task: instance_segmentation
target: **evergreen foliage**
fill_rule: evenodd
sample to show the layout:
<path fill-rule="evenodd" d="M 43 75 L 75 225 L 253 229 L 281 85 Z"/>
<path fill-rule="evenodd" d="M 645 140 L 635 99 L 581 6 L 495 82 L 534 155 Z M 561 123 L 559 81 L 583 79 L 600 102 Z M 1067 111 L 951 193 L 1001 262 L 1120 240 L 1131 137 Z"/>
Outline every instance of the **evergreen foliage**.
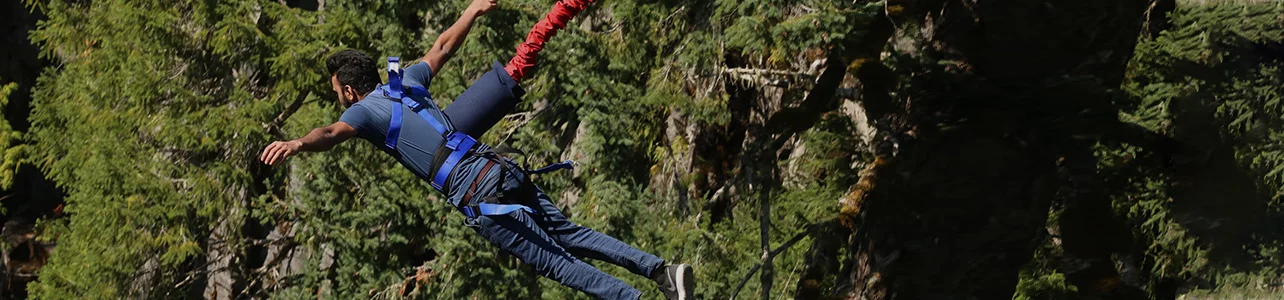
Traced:
<path fill-rule="evenodd" d="M 1140 40 L 1123 88 L 1128 96 L 1115 103 L 1125 108 L 1120 119 L 1172 137 L 1194 147 L 1167 169 L 1141 165 L 1135 159 L 1147 155 L 1141 149 L 1130 146 L 1098 146 L 1099 168 L 1110 183 L 1117 213 L 1127 217 L 1140 244 L 1137 250 L 1144 254 L 1144 285 L 1157 289 L 1167 281 L 1180 284 L 1179 292 L 1198 297 L 1229 298 L 1240 296 L 1272 298 L 1282 293 L 1281 247 L 1284 241 L 1279 221 L 1284 220 L 1281 197 L 1284 186 L 1279 177 L 1284 165 L 1279 153 L 1284 80 L 1284 46 L 1284 7 L 1276 3 L 1251 4 L 1228 2 L 1211 5 L 1182 6 L 1169 15 L 1170 28 L 1151 40 Z M 1059 284 L 1055 258 L 1044 257 L 1031 264 L 1045 266 L 1023 277 L 1021 298 L 1047 294 L 1063 298 L 1074 293 Z"/>
<path fill-rule="evenodd" d="M 1139 226 L 1139 234 L 1151 241 L 1150 251 L 1156 262 L 1152 271 L 1156 276 L 1185 278 L 1202 283 L 1193 286 L 1203 289 L 1254 285 L 1268 291 L 1281 292 L 1278 280 L 1284 273 L 1280 248 L 1284 243 L 1284 233 L 1280 226 L 1284 216 L 1282 208 L 1284 157 L 1280 155 L 1284 110 L 1280 103 L 1284 96 L 1284 33 L 1284 7 L 1278 3 L 1252 4 L 1225 3 L 1221 5 L 1184 7 L 1170 15 L 1171 28 L 1152 40 L 1139 43 L 1136 56 L 1131 65 L 1131 81 L 1123 87 L 1131 96 L 1126 117 L 1141 125 L 1170 135 L 1209 153 L 1207 166 L 1137 181 L 1126 197 L 1134 200 L 1117 202 Z"/>
<path fill-rule="evenodd" d="M 32 297 L 54 299 L 249 297 L 264 298 L 588 299 L 545 278 L 477 236 L 429 186 L 363 141 L 349 141 L 328 152 L 303 154 L 274 169 L 257 162 L 258 151 L 273 140 L 289 139 L 336 120 L 340 112 L 321 59 L 339 49 L 356 48 L 374 56 L 420 57 L 469 1 L 290 1 L 26 0 L 49 17 L 30 36 L 53 66 L 44 71 L 33 93 L 30 131 L 19 132 L 0 122 L 0 187 L 10 188 L 21 164 L 36 165 L 66 193 L 67 216 L 40 222 L 41 237 L 58 246 L 29 289 Z M 763 284 L 745 277 L 763 258 L 753 191 L 738 191 L 725 221 L 711 218 L 709 199 L 745 168 L 726 158 L 742 155 L 740 130 L 763 110 L 797 106 L 816 82 L 818 62 L 863 37 L 885 8 L 882 2 L 814 0 L 759 1 L 623 0 L 597 2 L 552 40 L 541 54 L 537 72 L 522 83 L 529 91 L 516 112 L 481 139 L 526 150 L 530 167 L 573 158 L 582 164 L 574 171 L 536 176 L 536 181 L 573 220 L 672 261 L 694 264 L 701 298 L 753 297 Z M 1168 170 L 1131 161 L 1142 150 L 1129 146 L 1098 146 L 1099 170 L 1110 184 L 1117 212 L 1127 217 L 1142 245 L 1149 286 L 1177 277 L 1187 289 L 1246 288 L 1270 285 L 1283 271 L 1284 119 L 1284 18 L 1281 4 L 1185 6 L 1170 16 L 1171 30 L 1138 43 L 1118 105 L 1126 109 L 1121 119 L 1196 145 L 1217 168 Z M 779 154 L 781 180 L 767 197 L 771 210 L 768 244 L 774 248 L 839 213 L 836 203 L 859 180 L 859 172 L 872 158 L 853 118 L 835 110 L 792 138 Z M 463 48 L 433 81 L 430 92 L 446 106 L 495 61 L 505 62 L 552 1 L 500 0 L 500 8 L 480 19 Z M 1073 299 L 1074 287 L 1065 283 L 1058 246 L 1052 236 L 1022 273 L 1016 299 Z M 793 296 L 806 257 L 804 249 L 785 249 L 774 261 L 772 298 Z M 644 299 L 662 299 L 648 279 L 604 263 L 590 262 L 645 292 Z M 1200 182 L 1208 169 L 1234 175 L 1239 184 Z M 11 83 L 0 88 L 0 107 L 17 87 Z M 741 99 L 731 93 L 740 89 L 757 91 L 757 99 Z M 1248 186 L 1252 191 L 1225 195 L 1215 191 Z"/>

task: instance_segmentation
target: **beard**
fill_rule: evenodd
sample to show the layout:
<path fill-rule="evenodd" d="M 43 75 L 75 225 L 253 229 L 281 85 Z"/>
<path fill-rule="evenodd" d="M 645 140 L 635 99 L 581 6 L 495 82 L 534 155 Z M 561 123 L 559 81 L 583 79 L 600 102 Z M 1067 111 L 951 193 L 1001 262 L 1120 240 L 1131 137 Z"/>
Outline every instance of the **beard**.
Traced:
<path fill-rule="evenodd" d="M 339 101 L 341 105 L 345 108 L 350 108 L 355 102 L 341 94 L 340 94 L 338 98 Z"/>

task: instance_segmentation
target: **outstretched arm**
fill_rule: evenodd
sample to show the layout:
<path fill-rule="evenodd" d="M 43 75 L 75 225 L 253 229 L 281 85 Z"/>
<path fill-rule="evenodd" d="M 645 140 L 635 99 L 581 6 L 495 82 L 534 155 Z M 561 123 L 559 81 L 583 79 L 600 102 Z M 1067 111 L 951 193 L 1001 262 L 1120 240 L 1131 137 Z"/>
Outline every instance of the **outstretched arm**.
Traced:
<path fill-rule="evenodd" d="M 442 66 L 446 63 L 463 44 L 476 18 L 488 12 L 496 6 L 496 0 L 474 0 L 462 14 L 455 24 L 442 33 L 434 43 L 432 47 L 422 59 L 428 64 L 433 74 L 437 74 Z"/>
<path fill-rule="evenodd" d="M 356 130 L 348 124 L 343 122 L 337 122 L 328 126 L 317 128 L 313 130 L 303 137 L 289 141 L 280 141 L 274 142 L 265 148 L 259 159 L 266 164 L 271 165 L 284 161 L 288 157 L 303 151 L 316 152 L 329 150 L 334 146 L 350 138 L 356 134 Z"/>

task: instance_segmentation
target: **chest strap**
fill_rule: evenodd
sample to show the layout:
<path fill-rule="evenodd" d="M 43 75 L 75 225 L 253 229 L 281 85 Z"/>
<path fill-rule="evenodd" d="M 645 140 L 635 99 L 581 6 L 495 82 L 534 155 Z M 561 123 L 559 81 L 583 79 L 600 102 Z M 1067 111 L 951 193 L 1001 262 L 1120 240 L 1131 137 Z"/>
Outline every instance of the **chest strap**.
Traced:
<path fill-rule="evenodd" d="M 453 130 L 444 122 L 433 116 L 431 112 L 435 111 L 444 116 L 431 100 L 431 96 L 426 89 L 419 87 L 406 87 L 402 85 L 401 74 L 397 57 L 389 57 L 389 84 L 378 87 L 385 95 L 394 100 L 391 109 L 391 114 L 388 132 L 385 141 L 385 146 L 388 151 L 395 151 L 403 121 L 403 107 L 408 108 L 431 126 L 439 134 L 445 139 L 443 146 L 450 151 L 438 167 L 434 163 L 435 170 L 430 185 L 439 191 L 445 192 L 446 182 L 451 172 L 470 150 L 478 144 L 474 138 Z M 416 96 L 426 99 L 430 103 L 424 103 L 410 96 Z"/>

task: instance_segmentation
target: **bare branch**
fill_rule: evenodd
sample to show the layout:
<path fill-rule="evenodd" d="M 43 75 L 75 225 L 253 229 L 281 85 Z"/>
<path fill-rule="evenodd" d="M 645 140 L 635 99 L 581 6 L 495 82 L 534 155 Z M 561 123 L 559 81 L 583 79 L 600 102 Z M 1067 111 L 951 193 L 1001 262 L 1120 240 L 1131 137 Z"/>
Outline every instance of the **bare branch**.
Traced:
<path fill-rule="evenodd" d="M 779 246 L 775 249 L 768 252 L 765 261 L 769 262 L 777 256 L 790 248 L 798 242 L 804 237 L 810 235 L 818 224 L 823 224 L 824 222 L 813 224 L 805 227 L 804 231 L 797 234 L 789 240 Z M 739 292 L 747 282 L 762 266 L 762 264 L 757 264 L 750 269 L 750 270 L 734 290 L 730 299 L 735 300 Z"/>
<path fill-rule="evenodd" d="M 771 149 L 778 149 L 794 134 L 810 128 L 818 121 L 823 113 L 837 109 L 838 102 L 834 97 L 842 80 L 847 74 L 843 59 L 837 58 L 830 58 L 825 69 L 816 81 L 816 87 L 809 92 L 798 106 L 784 109 L 771 115 L 765 125 L 772 130 L 772 136 L 778 137 L 770 144 Z"/>
<path fill-rule="evenodd" d="M 811 77 L 816 75 L 810 72 L 802 72 L 783 70 L 766 69 L 744 68 L 727 68 L 724 72 L 729 75 L 735 76 L 752 75 L 762 76 L 767 75 L 783 76 L 806 77 Z"/>
<path fill-rule="evenodd" d="M 508 127 L 508 129 L 503 136 L 495 145 L 502 145 L 518 130 L 533 120 L 545 111 L 548 110 L 548 105 L 538 106 L 537 104 L 536 110 L 513 114 L 506 115 L 503 119 L 520 119 L 517 123 Z"/>
<path fill-rule="evenodd" d="M 760 228 L 760 237 L 762 249 L 762 258 L 761 269 L 763 270 L 761 278 L 761 299 L 770 299 L 770 293 L 771 285 L 773 281 L 774 271 L 772 267 L 772 260 L 774 257 L 770 248 L 769 230 L 771 226 L 770 219 L 770 189 L 759 194 L 760 216 L 759 214 Z M 773 177 L 776 177 L 774 167 L 772 171 Z M 778 178 L 770 178 L 774 181 Z"/>
<path fill-rule="evenodd" d="M 307 91 L 301 91 L 290 105 L 274 119 L 272 123 L 268 125 L 271 133 L 277 133 L 286 120 L 299 110 L 303 105 L 305 100 L 311 93 Z"/>

